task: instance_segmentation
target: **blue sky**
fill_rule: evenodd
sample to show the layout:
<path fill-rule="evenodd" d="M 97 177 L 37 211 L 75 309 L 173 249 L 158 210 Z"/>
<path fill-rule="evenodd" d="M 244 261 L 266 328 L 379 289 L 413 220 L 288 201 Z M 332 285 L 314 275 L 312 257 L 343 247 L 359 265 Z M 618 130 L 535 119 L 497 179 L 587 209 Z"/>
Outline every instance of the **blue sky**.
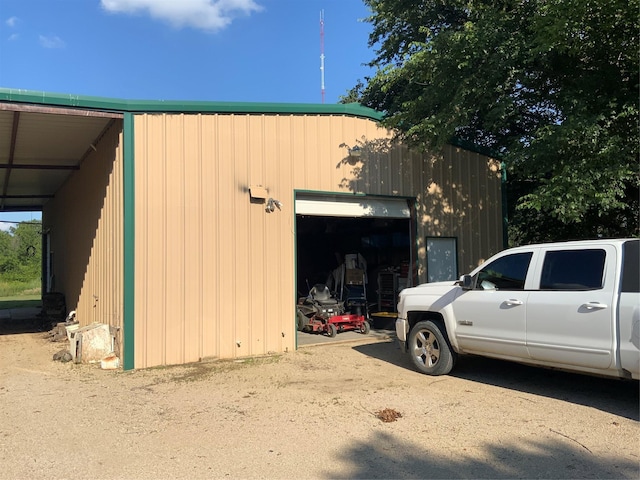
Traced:
<path fill-rule="evenodd" d="M 0 0 L 0 87 L 125 99 L 154 100 L 321 103 L 320 44 L 320 10 L 324 11 L 325 103 L 334 103 L 360 80 L 372 72 L 364 64 L 373 58 L 375 52 L 367 46 L 371 25 L 362 21 L 369 13 L 362 0 Z M 0 212 L 0 229 L 2 220 L 20 221 L 34 218 L 33 214 L 9 214 Z"/>
<path fill-rule="evenodd" d="M 0 0 L 0 86 L 4 87 L 128 99 L 320 103 L 320 11 L 324 9 L 326 103 L 334 103 L 370 71 L 362 65 L 372 59 L 374 53 L 367 45 L 371 24 L 360 21 L 369 14 L 361 0 Z"/>

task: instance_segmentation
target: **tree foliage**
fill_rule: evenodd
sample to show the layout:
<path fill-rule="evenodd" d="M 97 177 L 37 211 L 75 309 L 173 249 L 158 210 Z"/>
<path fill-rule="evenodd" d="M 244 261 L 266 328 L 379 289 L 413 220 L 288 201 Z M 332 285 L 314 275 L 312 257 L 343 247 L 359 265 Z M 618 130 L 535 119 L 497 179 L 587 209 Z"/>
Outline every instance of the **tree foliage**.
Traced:
<path fill-rule="evenodd" d="M 0 231 L 0 277 L 5 281 L 24 282 L 26 283 L 40 278 L 42 245 L 41 234 L 41 225 L 39 221 L 34 221 L 30 222 L 22 222 L 11 228 L 7 231 Z"/>
<path fill-rule="evenodd" d="M 508 165 L 512 241 L 519 242 L 602 236 L 638 235 L 639 138 L 638 127 L 638 25 L 639 0 L 363 0 L 372 10 L 368 20 L 373 27 L 369 42 L 377 53 L 369 65 L 376 68 L 376 74 L 344 96 L 385 113 L 384 125 L 397 131 L 402 140 L 427 148 L 439 148 L 453 137 L 492 149 Z"/>

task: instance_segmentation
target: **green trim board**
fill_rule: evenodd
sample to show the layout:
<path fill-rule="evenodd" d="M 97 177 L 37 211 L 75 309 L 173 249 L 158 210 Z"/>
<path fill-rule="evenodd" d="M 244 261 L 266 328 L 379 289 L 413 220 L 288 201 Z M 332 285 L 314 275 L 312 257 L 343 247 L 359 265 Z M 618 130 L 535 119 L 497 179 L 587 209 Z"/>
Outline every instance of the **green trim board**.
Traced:
<path fill-rule="evenodd" d="M 503 160 L 500 165 L 501 171 L 501 195 L 502 217 L 503 239 L 503 247 L 504 249 L 508 248 L 509 244 L 509 240 L 508 229 L 509 225 L 508 208 L 507 181 L 507 169 L 506 164 Z"/>
<path fill-rule="evenodd" d="M 64 107 L 92 109 L 120 112 L 143 113 L 236 113 L 259 114 L 297 114 L 344 115 L 367 118 L 377 121 L 381 120 L 384 115 L 374 110 L 356 103 L 344 104 L 272 103 L 187 101 L 167 100 L 129 100 L 77 95 L 42 92 L 18 89 L 0 88 L 0 102 L 9 102 Z"/>
<path fill-rule="evenodd" d="M 459 147 L 465 150 L 480 154 L 495 159 L 501 159 L 502 155 L 494 150 L 488 147 L 478 145 L 470 141 L 461 139 L 457 137 L 452 137 L 449 142 L 451 145 Z"/>
<path fill-rule="evenodd" d="M 135 178 L 134 157 L 134 115 L 126 112 L 124 116 L 123 135 L 123 228 L 124 233 L 123 244 L 123 355 L 123 370 L 130 370 L 135 368 L 135 259 L 135 193 L 134 182 Z"/>
<path fill-rule="evenodd" d="M 388 198 L 393 199 L 416 200 L 415 196 L 392 195 L 386 194 L 372 194 L 360 192 L 329 191 L 323 190 L 301 189 L 294 189 L 294 201 L 296 194 L 309 195 L 344 197 L 360 197 L 364 198 L 369 197 L 384 199 Z"/>

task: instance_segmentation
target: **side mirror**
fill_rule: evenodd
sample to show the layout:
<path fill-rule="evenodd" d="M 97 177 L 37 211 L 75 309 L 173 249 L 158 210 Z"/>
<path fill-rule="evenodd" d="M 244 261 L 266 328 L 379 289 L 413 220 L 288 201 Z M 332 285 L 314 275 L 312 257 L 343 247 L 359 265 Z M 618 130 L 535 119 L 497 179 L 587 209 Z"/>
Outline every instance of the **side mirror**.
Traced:
<path fill-rule="evenodd" d="M 463 290 L 471 290 L 473 287 L 473 279 L 471 275 L 466 274 L 461 276 L 459 282 L 459 284 Z"/>

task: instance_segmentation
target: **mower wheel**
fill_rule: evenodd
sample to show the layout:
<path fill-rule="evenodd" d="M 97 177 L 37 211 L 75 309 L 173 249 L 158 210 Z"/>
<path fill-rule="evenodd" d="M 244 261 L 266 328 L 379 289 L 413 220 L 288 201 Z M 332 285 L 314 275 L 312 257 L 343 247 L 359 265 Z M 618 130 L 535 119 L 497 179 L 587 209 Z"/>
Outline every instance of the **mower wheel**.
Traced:
<path fill-rule="evenodd" d="M 337 332 L 337 328 L 335 324 L 328 324 L 327 329 L 327 335 L 332 338 L 336 336 Z"/>
<path fill-rule="evenodd" d="M 363 334 L 369 334 L 370 330 L 370 326 L 369 322 L 365 320 L 362 324 L 360 328 L 360 332 Z"/>
<path fill-rule="evenodd" d="M 304 331 L 307 326 L 309 325 L 310 321 L 310 319 L 306 316 L 299 310 L 297 312 L 297 330 L 300 331 Z"/>

